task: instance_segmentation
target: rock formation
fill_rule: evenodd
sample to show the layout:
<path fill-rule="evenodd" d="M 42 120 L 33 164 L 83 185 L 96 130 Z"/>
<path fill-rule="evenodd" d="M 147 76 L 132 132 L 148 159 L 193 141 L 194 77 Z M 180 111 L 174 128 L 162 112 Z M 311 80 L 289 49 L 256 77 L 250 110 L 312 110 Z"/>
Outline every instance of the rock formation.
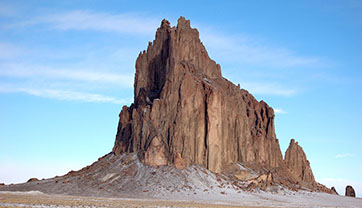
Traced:
<path fill-rule="evenodd" d="M 332 187 L 331 188 L 332 193 L 337 194 L 335 195 L 339 195 L 337 191 L 334 186 Z"/>
<path fill-rule="evenodd" d="M 309 161 L 307 159 L 305 154 L 303 150 L 294 139 L 291 139 L 288 149 L 286 151 L 284 160 L 286 165 L 289 170 L 296 178 L 298 182 L 304 182 L 310 184 L 316 184 L 313 173 L 311 169 Z"/>
<path fill-rule="evenodd" d="M 26 182 L 32 182 L 39 181 L 37 178 L 31 178 Z"/>
<path fill-rule="evenodd" d="M 181 158 L 187 167 L 191 164 L 198 164 L 214 172 L 218 173 L 222 171 L 224 165 L 240 162 L 250 162 L 273 168 L 284 165 L 278 141 L 275 134 L 274 125 L 274 110 L 263 101 L 259 102 L 250 94 L 222 77 L 220 66 L 210 59 L 206 50 L 200 40 L 198 30 L 190 27 L 190 21 L 182 17 L 178 21 L 177 27 L 171 27 L 167 20 L 162 20 L 161 27 L 157 29 L 155 40 L 149 43 L 147 50 L 140 53 L 136 62 L 136 70 L 134 86 L 134 102 L 130 107 L 124 106 L 120 114 L 119 126 L 113 151 L 116 155 L 127 152 L 138 152 L 139 157 L 144 163 L 155 166 L 174 164 L 174 158 Z"/>
<path fill-rule="evenodd" d="M 352 186 L 348 185 L 349 186 L 346 186 L 345 192 L 345 196 L 354 197 L 356 197 L 355 192 Z"/>
<path fill-rule="evenodd" d="M 144 164 L 156 167 L 167 165 L 174 165 L 180 170 L 193 164 L 197 164 L 215 173 L 225 173 L 241 180 L 255 180 L 254 184 L 259 187 L 257 177 L 262 175 L 267 176 L 264 188 L 276 183 L 281 184 L 294 190 L 302 187 L 308 187 L 309 189 L 331 193 L 331 190 L 320 184 L 316 184 L 310 165 L 302 148 L 292 138 L 284 160 L 276 137 L 274 125 L 274 110 L 263 101 L 258 102 L 250 93 L 222 77 L 220 66 L 210 59 L 206 50 L 199 38 L 198 29 L 191 28 L 189 20 L 181 16 L 176 27 L 171 27 L 167 20 L 163 20 L 157 31 L 153 42 L 149 42 L 147 50 L 140 53 L 136 62 L 136 70 L 134 84 L 134 102 L 129 107 L 123 106 L 119 119 L 118 129 L 114 146 L 112 151 L 115 155 L 136 152 L 139 158 Z M 253 174 L 238 169 L 240 164 L 249 167 L 248 171 L 253 170 Z M 235 170 L 232 174 L 227 170 Z"/>

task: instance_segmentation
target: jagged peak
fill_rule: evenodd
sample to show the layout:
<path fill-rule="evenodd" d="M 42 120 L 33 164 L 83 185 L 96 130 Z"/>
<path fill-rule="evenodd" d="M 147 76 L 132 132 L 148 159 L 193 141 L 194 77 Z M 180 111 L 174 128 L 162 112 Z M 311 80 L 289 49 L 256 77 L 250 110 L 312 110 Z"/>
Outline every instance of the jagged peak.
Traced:
<path fill-rule="evenodd" d="M 290 141 L 290 142 L 289 146 L 298 145 L 299 147 L 298 143 L 298 141 L 297 143 L 293 137 Z"/>
<path fill-rule="evenodd" d="M 190 21 L 191 20 L 186 20 L 185 17 L 181 16 L 178 20 L 177 28 L 190 28 L 191 30 Z"/>
<path fill-rule="evenodd" d="M 168 20 L 164 19 L 161 21 L 161 25 L 160 28 L 170 28 L 170 22 Z"/>

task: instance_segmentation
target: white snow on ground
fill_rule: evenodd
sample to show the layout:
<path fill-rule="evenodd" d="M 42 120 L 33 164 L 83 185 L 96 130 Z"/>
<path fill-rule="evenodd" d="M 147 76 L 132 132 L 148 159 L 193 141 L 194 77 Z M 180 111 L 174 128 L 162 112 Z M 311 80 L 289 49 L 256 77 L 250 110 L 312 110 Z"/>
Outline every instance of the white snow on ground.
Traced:
<path fill-rule="evenodd" d="M 3 193 L 5 194 L 8 193 L 20 195 L 36 195 L 43 194 L 43 192 L 35 190 L 36 191 L 0 191 L 0 194 Z"/>

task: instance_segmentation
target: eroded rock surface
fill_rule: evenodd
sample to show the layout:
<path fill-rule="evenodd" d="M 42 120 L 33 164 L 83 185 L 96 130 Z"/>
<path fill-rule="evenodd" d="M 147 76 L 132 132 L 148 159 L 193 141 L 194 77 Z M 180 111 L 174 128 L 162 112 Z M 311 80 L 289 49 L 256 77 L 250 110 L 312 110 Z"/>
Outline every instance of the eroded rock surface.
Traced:
<path fill-rule="evenodd" d="M 290 171 L 296 178 L 298 182 L 302 182 L 314 185 L 315 184 L 316 184 L 312 170 L 310 166 L 310 164 L 301 146 L 293 139 L 291 139 L 288 149 L 286 151 L 285 156 L 285 160 L 284 160 L 287 167 Z"/>
<path fill-rule="evenodd" d="M 134 89 L 134 102 L 130 107 L 124 106 L 120 115 L 119 125 L 113 152 L 119 154 L 126 152 L 138 152 L 140 159 L 151 165 L 173 164 L 178 152 L 186 165 L 198 164 L 216 173 L 222 172 L 223 166 L 238 162 L 254 162 L 270 168 L 282 166 L 283 160 L 274 128 L 274 110 L 263 101 L 259 102 L 245 90 L 241 89 L 221 76 L 220 66 L 210 59 L 206 50 L 200 40 L 198 30 L 190 27 L 190 21 L 181 16 L 176 27 L 171 27 L 167 20 L 163 20 L 160 26 L 157 30 L 155 40 L 149 43 L 147 50 L 142 52 L 137 59 Z M 155 149 L 152 142 L 155 136 L 163 146 Z"/>

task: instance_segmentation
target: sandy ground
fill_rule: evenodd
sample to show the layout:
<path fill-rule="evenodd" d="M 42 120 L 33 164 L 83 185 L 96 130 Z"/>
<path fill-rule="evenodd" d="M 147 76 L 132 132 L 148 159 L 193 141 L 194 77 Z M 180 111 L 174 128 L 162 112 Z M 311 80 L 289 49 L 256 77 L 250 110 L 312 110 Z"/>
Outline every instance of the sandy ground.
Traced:
<path fill-rule="evenodd" d="M 254 193 L 245 198 L 224 197 L 226 198 L 211 198 L 207 200 L 198 199 L 191 197 L 189 199 L 185 198 L 183 200 L 168 198 L 170 199 L 134 198 L 117 198 L 95 197 L 74 196 L 50 194 L 44 194 L 38 191 L 31 191 L 29 192 L 0 192 L 0 207 L 30 207 L 35 208 L 58 207 L 66 208 L 71 207 L 122 207 L 142 207 L 147 208 L 151 207 L 155 208 L 166 207 L 240 207 L 248 208 L 253 207 L 259 207 L 263 208 L 268 207 L 349 207 L 362 207 L 362 199 L 318 193 L 308 194 L 310 193 L 286 194 Z"/>
<path fill-rule="evenodd" d="M 34 191 L 36 192 L 0 192 L 0 207 L 32 207 L 36 208 L 55 207 L 122 207 L 142 207 L 146 208 L 150 207 L 154 208 L 169 207 L 204 207 L 244 207 L 246 208 L 251 206 L 242 206 L 223 204 L 218 204 L 203 202 L 203 203 L 192 201 L 181 201 L 163 200 L 141 199 L 131 199 L 113 198 L 91 197 L 85 197 L 62 195 L 54 195 L 44 194 Z"/>

